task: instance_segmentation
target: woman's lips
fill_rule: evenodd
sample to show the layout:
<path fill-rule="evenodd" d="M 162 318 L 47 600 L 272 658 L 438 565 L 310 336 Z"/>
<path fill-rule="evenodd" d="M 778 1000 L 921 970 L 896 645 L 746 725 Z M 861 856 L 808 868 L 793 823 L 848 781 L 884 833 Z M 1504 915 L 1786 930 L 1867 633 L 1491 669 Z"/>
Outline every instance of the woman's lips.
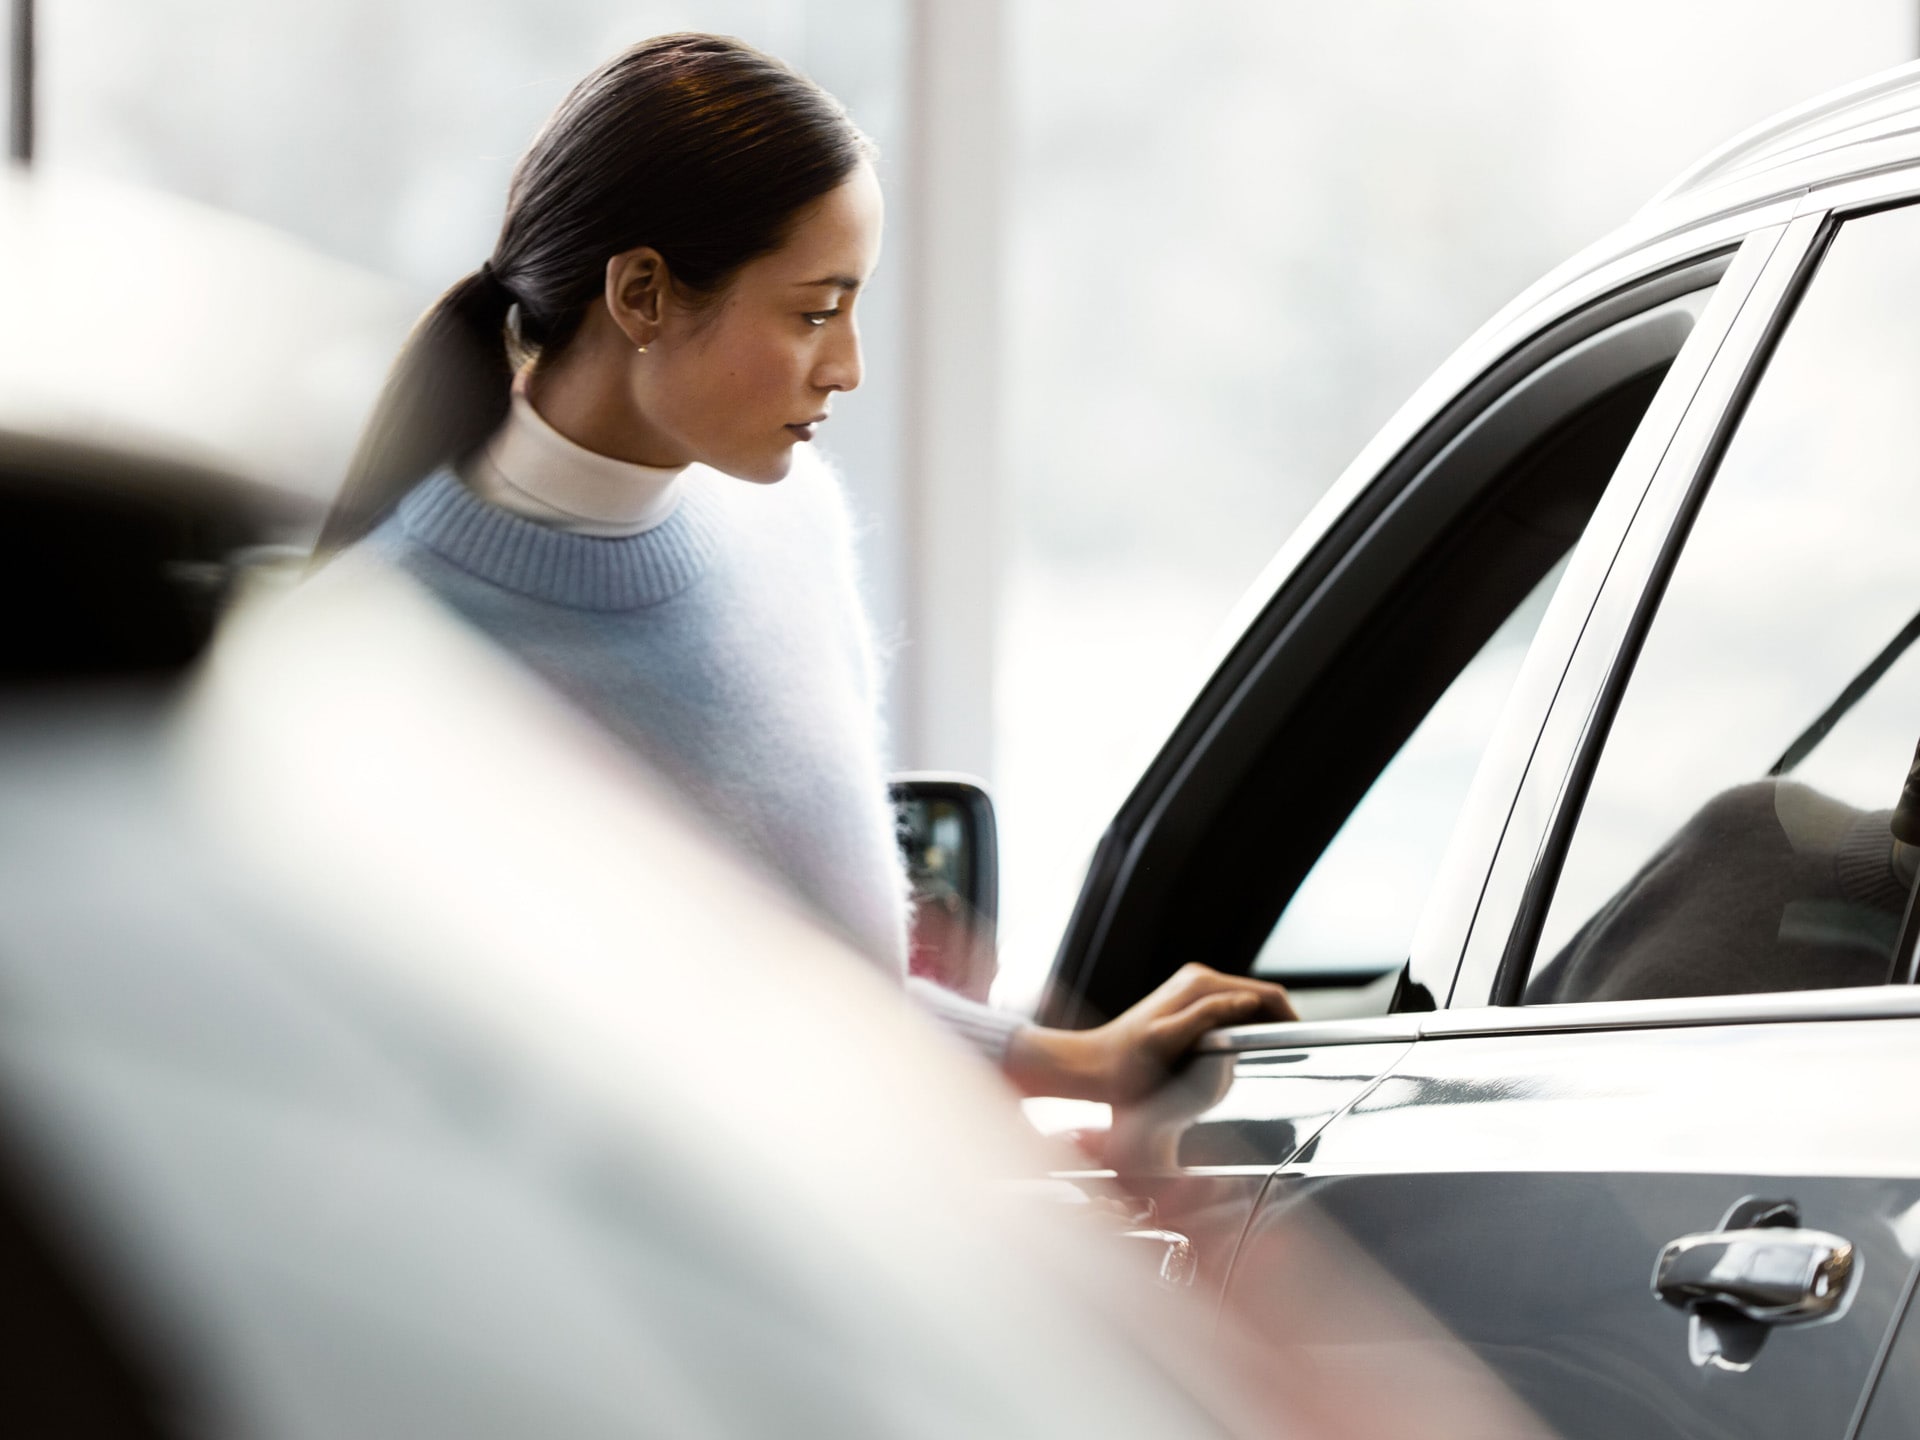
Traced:
<path fill-rule="evenodd" d="M 827 417 L 822 415 L 809 422 L 790 424 L 785 427 L 802 442 L 809 441 L 813 438 L 818 425 L 825 422 Z"/>

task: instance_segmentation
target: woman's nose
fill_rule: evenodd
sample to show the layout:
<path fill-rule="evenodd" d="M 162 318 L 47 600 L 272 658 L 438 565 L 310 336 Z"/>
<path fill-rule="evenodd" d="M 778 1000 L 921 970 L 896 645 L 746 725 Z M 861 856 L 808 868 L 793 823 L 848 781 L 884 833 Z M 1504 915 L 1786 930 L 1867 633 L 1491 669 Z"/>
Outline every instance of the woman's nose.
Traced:
<path fill-rule="evenodd" d="M 863 361 L 858 328 L 849 317 L 839 335 L 835 336 L 820 356 L 812 379 L 818 388 L 830 391 L 850 391 L 858 387 L 863 377 Z"/>

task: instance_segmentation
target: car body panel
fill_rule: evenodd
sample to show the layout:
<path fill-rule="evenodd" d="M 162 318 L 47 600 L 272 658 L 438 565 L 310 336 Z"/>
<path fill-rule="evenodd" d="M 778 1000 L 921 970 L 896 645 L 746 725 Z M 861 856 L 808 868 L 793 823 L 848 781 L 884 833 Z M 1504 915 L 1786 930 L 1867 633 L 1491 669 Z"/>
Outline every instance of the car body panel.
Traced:
<path fill-rule="evenodd" d="M 1847 1440 L 1906 1440 L 1920 1430 L 1920 1315 L 1916 1315 L 1913 1300 L 1919 1273 L 1909 1283 L 1903 1306 L 1903 1318 L 1884 1351 L 1872 1391 L 1862 1407 L 1862 1417 Z"/>
<path fill-rule="evenodd" d="M 1393 1026 L 1289 1026 L 1296 1043 L 1231 1053 L 1202 1054 L 1145 1103 L 1119 1111 L 1099 1150 L 1108 1168 L 1065 1178 L 1119 1190 L 1151 1205 L 1155 1223 L 1172 1229 L 1191 1242 L 1196 1268 L 1191 1286 L 1209 1304 L 1219 1300 L 1241 1238 L 1271 1175 L 1339 1113 L 1356 1102 L 1403 1057 L 1411 1041 L 1393 1035 Z"/>
<path fill-rule="evenodd" d="M 1266 1234 L 1302 1203 L 1343 1231 L 1563 1436 L 1844 1436 L 1920 1252 L 1920 1142 L 1890 1143 L 1891 1137 L 1920 1137 L 1920 1088 L 1913 1083 L 1920 1022 L 1912 1018 L 1426 1039 L 1279 1173 L 1241 1248 L 1229 1286 L 1228 1304 L 1258 1310 L 1242 1289 L 1264 1285 Z M 1796 1202 L 1803 1225 L 1840 1234 L 1857 1248 L 1857 1289 L 1837 1320 L 1771 1330 L 1745 1372 L 1694 1363 L 1687 1317 L 1651 1295 L 1648 1281 L 1661 1248 L 1683 1235 L 1714 1231 L 1733 1204 L 1755 1196 Z"/>

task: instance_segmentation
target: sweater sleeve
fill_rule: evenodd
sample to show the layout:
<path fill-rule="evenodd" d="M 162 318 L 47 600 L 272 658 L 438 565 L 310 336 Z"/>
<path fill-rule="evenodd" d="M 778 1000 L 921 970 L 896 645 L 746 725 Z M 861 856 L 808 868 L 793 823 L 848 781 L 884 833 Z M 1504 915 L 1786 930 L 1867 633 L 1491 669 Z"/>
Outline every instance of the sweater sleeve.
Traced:
<path fill-rule="evenodd" d="M 914 999 L 933 1014 L 945 1025 L 976 1048 L 984 1057 L 996 1064 L 1003 1063 L 1013 1035 L 1029 1022 L 1020 1013 L 983 1004 L 916 977 L 907 979 L 907 987 Z"/>

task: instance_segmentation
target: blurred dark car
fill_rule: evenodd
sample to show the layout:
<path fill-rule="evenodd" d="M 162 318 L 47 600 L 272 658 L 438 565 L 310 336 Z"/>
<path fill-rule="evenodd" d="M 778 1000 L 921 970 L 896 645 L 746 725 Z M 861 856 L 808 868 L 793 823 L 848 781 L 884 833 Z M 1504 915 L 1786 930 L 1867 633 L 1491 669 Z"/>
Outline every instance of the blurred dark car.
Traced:
<path fill-rule="evenodd" d="M 1920 715 L 1920 67 L 1905 67 L 1822 99 L 1744 135 L 1687 172 L 1617 234 L 1558 269 L 1493 319 L 1423 388 L 1335 486 L 1251 595 L 1218 670 L 1110 825 L 1062 943 L 1042 1013 L 1067 1025 L 1119 1012 L 1190 959 L 1284 980 L 1306 1020 L 1220 1033 L 1179 1088 L 1139 1114 L 1115 1116 L 1098 1175 L 1146 1198 L 1195 1246 L 1201 1285 L 1238 1334 L 1312 1334 L 1283 1227 L 1310 1210 L 1461 1339 L 1548 1429 L 1568 1437 L 1877 1437 L 1920 1432 L 1920 1318 L 1909 1309 L 1920 1259 L 1920 989 L 1914 985 L 1920 789 L 1907 790 Z"/>
<path fill-rule="evenodd" d="M 22 1436 L 851 1436 L 1240 1434 L 1181 1355 L 1175 1323 L 1159 1329 L 1047 1219 L 1072 1207 L 1007 1205 L 999 1182 L 1043 1175 L 1050 1162 L 984 1067 L 925 1023 L 893 987 L 720 848 L 617 749 L 400 579 L 360 570 L 289 590 L 318 499 L 299 479 L 338 396 L 289 393 L 289 370 L 245 381 L 288 317 L 257 298 L 298 289 L 313 349 L 385 324 L 366 287 L 262 233 L 161 201 L 12 180 L 0 195 L 0 272 L 57 286 L 63 227 L 77 253 L 111 235 L 148 255 L 142 304 L 118 298 L 120 335 L 179 333 L 176 348 L 146 354 L 160 403 L 119 355 L 59 351 L 98 340 L 67 302 L 0 410 L 0 1094 L 0 1429 Z M 264 431 L 251 407 L 280 405 Z"/>

